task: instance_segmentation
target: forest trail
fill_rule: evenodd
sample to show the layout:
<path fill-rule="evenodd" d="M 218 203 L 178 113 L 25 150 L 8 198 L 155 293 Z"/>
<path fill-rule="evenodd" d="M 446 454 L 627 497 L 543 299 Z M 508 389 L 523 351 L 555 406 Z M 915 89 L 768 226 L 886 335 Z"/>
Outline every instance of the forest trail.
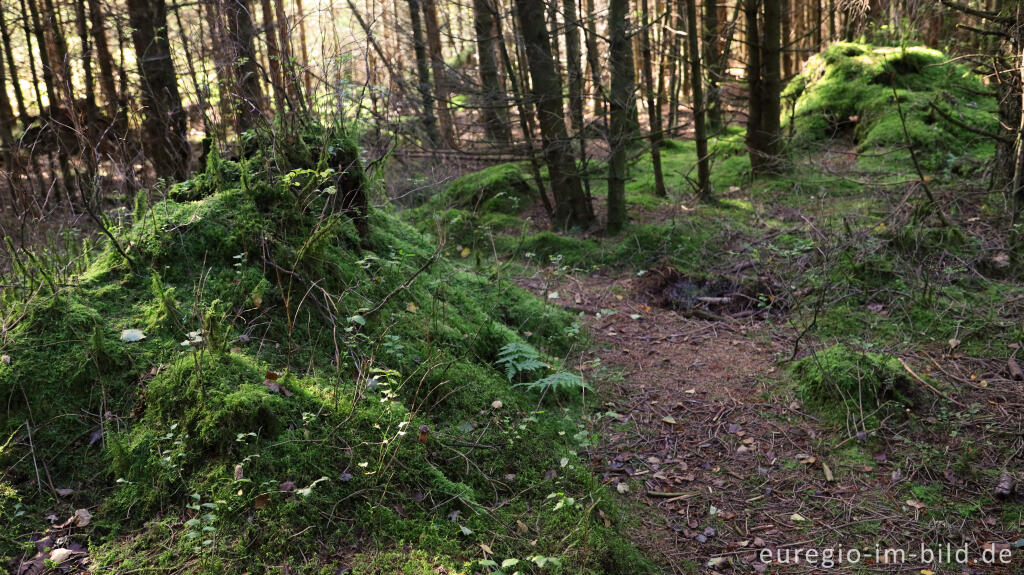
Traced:
<path fill-rule="evenodd" d="M 557 277 L 551 273 L 518 280 L 520 285 L 565 308 L 582 313 L 592 342 L 578 366 L 598 392 L 585 401 L 590 431 L 600 438 L 589 450 L 593 472 L 627 501 L 628 518 L 620 528 L 668 573 L 805 573 L 825 567 L 829 573 L 902 572 L 1010 573 L 1011 565 L 960 565 L 956 561 L 926 562 L 917 557 L 922 542 L 937 543 L 956 535 L 964 539 L 974 561 L 986 546 L 997 551 L 1010 548 L 1017 536 L 992 517 L 966 513 L 959 522 L 943 519 L 937 501 L 920 502 L 913 481 L 932 474 L 907 452 L 868 450 L 866 436 L 847 437 L 804 411 L 781 366 L 792 354 L 797 333 L 779 315 L 717 321 L 662 307 L 645 291 L 650 282 L 632 272 L 580 274 Z M 975 496 L 949 467 L 943 472 L 946 482 L 962 489 L 944 505 Z M 886 558 L 886 548 L 908 551 L 906 559 Z M 764 564 L 761 553 L 768 553 L 790 564 Z M 815 563 L 794 556 L 795 551 L 817 553 Z M 831 566 L 822 560 L 831 552 Z"/>

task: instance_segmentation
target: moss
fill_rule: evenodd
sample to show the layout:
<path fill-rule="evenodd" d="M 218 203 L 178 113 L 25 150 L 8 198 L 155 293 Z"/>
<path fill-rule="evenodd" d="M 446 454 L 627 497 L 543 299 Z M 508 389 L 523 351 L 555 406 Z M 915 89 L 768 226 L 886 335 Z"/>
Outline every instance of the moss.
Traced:
<path fill-rule="evenodd" d="M 891 402 L 904 405 L 912 403 L 912 392 L 904 369 L 896 358 L 879 353 L 856 351 L 844 345 L 837 345 L 798 360 L 790 367 L 790 374 L 796 382 L 798 395 L 807 406 L 835 422 L 851 422 L 858 429 L 877 421 L 877 413 Z"/>
<path fill-rule="evenodd" d="M 638 563 L 636 551 L 588 514 L 550 515 L 545 497 L 557 489 L 581 500 L 603 489 L 584 467 L 551 480 L 552 452 L 572 456 L 579 406 L 572 398 L 559 398 L 567 412 L 535 413 L 536 397 L 511 385 L 494 363 L 502 345 L 530 340 L 552 364 L 580 342 L 575 317 L 508 283 L 474 274 L 470 259 L 433 257 L 433 242 L 382 210 L 370 214 L 370 235 L 361 241 L 346 217 L 330 214 L 320 156 L 281 174 L 252 160 L 218 160 L 165 201 L 139 204 L 134 223 L 120 239 L 144 271 L 134 274 L 114 250 L 106 246 L 65 289 L 24 303 L 26 315 L 0 349 L 12 362 L 0 364 L 0 387 L 10 406 L 0 432 L 20 439 L 0 451 L 0 463 L 8 470 L 0 496 L 0 514 L 12 535 L 0 537 L 0 555 L 12 557 L 40 514 L 62 504 L 37 494 L 23 423 L 31 423 L 35 450 L 56 485 L 71 486 L 95 507 L 93 524 L 85 532 L 96 567 L 120 571 L 171 568 L 193 573 L 234 573 L 288 564 L 307 574 L 329 569 L 356 544 L 365 552 L 349 567 L 367 573 L 467 564 L 490 534 L 519 519 L 538 527 L 536 548 L 523 538 L 490 544 L 505 557 L 556 554 L 573 573 L 622 572 L 616 566 Z M 484 224 L 511 230 L 519 221 L 499 210 L 482 215 Z M 120 341 L 123 329 L 142 329 L 145 340 Z M 188 534 L 198 525 L 217 536 L 194 541 Z M 11 518 L 12 502 L 24 500 L 30 513 Z M 506 210 L 507 194 L 495 193 L 489 206 Z M 280 376 L 265 383 L 269 369 Z"/>
<path fill-rule="evenodd" d="M 951 61 L 941 52 L 922 47 L 890 48 L 844 43 L 837 43 L 808 61 L 803 72 L 788 85 L 783 94 L 790 107 L 784 114 L 798 144 L 851 134 L 862 150 L 900 146 L 908 143 L 902 127 L 905 121 L 911 144 L 927 170 L 939 170 L 979 146 L 985 145 L 978 136 L 943 118 L 943 114 L 959 118 L 967 125 L 994 133 L 997 127 L 994 98 L 981 97 L 988 91 L 980 79 L 963 66 Z M 902 122 L 894 98 L 898 98 L 904 117 Z"/>
<path fill-rule="evenodd" d="M 426 209 L 433 212 L 443 209 L 458 209 L 476 213 L 496 213 L 515 214 L 530 206 L 537 193 L 530 180 L 526 166 L 521 163 L 504 163 L 462 176 L 454 180 L 425 204 Z"/>

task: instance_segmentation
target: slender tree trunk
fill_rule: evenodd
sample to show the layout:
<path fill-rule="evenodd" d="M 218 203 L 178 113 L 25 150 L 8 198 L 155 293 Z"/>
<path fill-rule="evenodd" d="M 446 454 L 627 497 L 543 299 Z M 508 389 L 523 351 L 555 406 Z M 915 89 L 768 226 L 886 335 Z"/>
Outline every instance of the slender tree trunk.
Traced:
<path fill-rule="evenodd" d="M 305 106 L 302 97 L 302 87 L 295 72 L 295 64 L 292 57 L 290 42 L 291 36 L 288 19 L 283 0 L 274 0 L 278 38 L 277 44 L 279 53 L 279 60 L 285 80 L 287 97 L 294 108 L 301 109 Z"/>
<path fill-rule="evenodd" d="M 182 107 L 167 34 L 166 8 L 163 0 L 128 0 L 129 17 L 141 81 L 141 98 L 143 109 L 143 142 L 147 149 L 158 177 L 183 179 L 187 172 L 189 151 L 186 114 Z"/>
<path fill-rule="evenodd" d="M 707 121 L 709 127 L 712 132 L 718 132 L 722 127 L 722 108 L 720 88 L 723 73 L 720 23 L 718 11 L 717 0 L 704 0 L 704 7 L 703 62 L 707 77 L 707 88 L 705 96 L 705 106 Z M 683 3 L 687 0 L 679 0 Z"/>
<path fill-rule="evenodd" d="M 538 120 L 541 130 L 544 157 L 548 166 L 552 189 L 555 195 L 554 218 L 555 227 L 565 229 L 572 227 L 588 228 L 594 218 L 592 207 L 582 187 L 566 130 L 562 102 L 562 84 L 554 63 L 545 23 L 543 0 L 515 0 L 533 82 L 533 94 L 537 104 Z"/>
<path fill-rule="evenodd" d="M 14 150 L 13 128 L 15 124 L 14 112 L 7 97 L 7 92 L 4 61 L 0 58 L 0 145 L 2 148 L 0 155 L 4 160 L 5 169 L 10 172 L 13 164 Z"/>
<path fill-rule="evenodd" d="M 602 68 L 600 55 L 598 49 L 597 33 L 594 0 L 586 0 L 586 38 L 587 60 L 591 78 L 594 114 L 605 118 L 605 127 L 607 127 L 607 117 L 605 117 L 604 92 L 601 75 Z"/>
<path fill-rule="evenodd" d="M 97 134 L 97 110 L 95 80 L 92 69 L 92 54 L 86 14 L 85 0 L 75 0 L 76 26 L 82 48 L 82 63 L 85 93 L 84 97 L 86 109 L 86 125 L 92 134 Z M 92 143 L 92 136 L 88 135 L 87 141 Z"/>
<path fill-rule="evenodd" d="M 305 89 L 305 97 L 313 101 L 312 79 L 312 75 L 307 69 L 309 61 L 306 33 L 305 17 L 303 7 L 302 0 L 295 0 L 296 12 L 296 17 L 298 22 L 300 53 L 302 61 L 298 64 L 303 68 L 303 81 Z"/>
<path fill-rule="evenodd" d="M 9 31 L 2 11 L 0 11 L 0 41 L 2 41 L 4 50 L 4 56 L 6 59 L 17 106 L 19 116 L 24 127 L 27 127 L 29 123 L 28 114 L 23 92 L 21 88 L 13 55 L 13 45 Z"/>
<path fill-rule="evenodd" d="M 109 25 L 105 22 L 105 18 L 98 0 L 88 0 L 88 10 L 91 27 L 92 43 L 96 51 L 96 60 L 99 70 L 99 81 L 101 91 L 104 97 L 107 112 L 112 118 L 116 115 L 120 105 L 120 99 L 115 84 L 113 59 L 107 41 L 105 29 Z"/>
<path fill-rule="evenodd" d="M 45 35 L 36 1 L 29 0 L 28 4 L 35 33 L 35 39 L 38 47 L 44 85 L 46 90 L 49 110 L 44 109 L 41 99 L 39 103 L 40 109 L 40 116 L 45 118 L 53 111 L 58 98 L 55 85 L 55 77 L 50 60 L 51 49 Z"/>
<path fill-rule="evenodd" d="M 629 0 L 610 0 L 608 17 L 609 55 L 611 70 L 611 87 L 609 99 L 610 125 L 610 141 L 611 155 L 608 168 L 608 199 L 607 232 L 611 235 L 619 233 L 625 225 L 627 220 L 625 197 L 626 165 L 627 150 L 632 136 L 631 110 L 635 108 L 634 95 L 635 91 L 633 58 L 628 32 L 628 24 Z"/>
<path fill-rule="evenodd" d="M 457 142 L 451 113 L 448 105 L 450 96 L 450 90 L 445 67 L 438 21 L 436 0 L 421 0 L 423 11 L 426 36 L 433 80 L 434 92 L 437 104 L 437 117 L 441 135 L 443 141 L 448 147 L 455 148 Z"/>
<path fill-rule="evenodd" d="M 663 138 L 661 116 L 656 99 L 656 92 L 652 72 L 653 63 L 650 33 L 650 22 L 648 18 L 648 0 L 641 0 L 641 15 L 642 19 L 641 40 L 641 48 L 643 63 L 643 74 L 645 93 L 648 109 L 650 151 L 654 173 L 655 187 L 654 191 L 657 196 L 667 196 L 662 169 L 660 149 Z M 699 82 L 699 78 L 694 78 L 694 83 Z"/>
<path fill-rule="evenodd" d="M 675 8 L 671 27 L 672 31 L 670 42 L 668 59 L 670 64 L 669 75 L 669 114 L 668 123 L 669 129 L 674 129 L 679 123 L 680 89 L 681 81 L 680 66 L 682 65 L 680 56 L 681 46 L 681 34 L 684 24 L 683 8 L 682 3 L 686 0 L 679 0 Z M 668 0 L 670 6 L 673 0 Z"/>
<path fill-rule="evenodd" d="M 747 145 L 750 157 L 752 172 L 757 175 L 777 171 L 780 141 L 781 87 L 780 53 L 781 49 L 781 0 L 764 0 L 764 30 L 762 35 L 759 25 L 759 0 L 744 0 L 749 52 L 748 56 L 749 110 L 747 136 Z"/>
<path fill-rule="evenodd" d="M 267 54 L 271 85 L 274 99 L 276 114 L 280 117 L 285 114 L 287 107 L 287 90 L 282 67 L 282 57 L 275 25 L 280 25 L 282 22 L 275 22 L 275 15 L 271 0 L 261 0 L 261 6 L 263 22 L 263 28 L 267 46 Z"/>
<path fill-rule="evenodd" d="M 478 68 L 480 77 L 482 97 L 482 116 L 486 135 L 488 139 L 503 146 L 511 144 L 511 135 L 505 95 L 499 72 L 497 57 L 496 46 L 501 40 L 496 31 L 494 11 L 490 0 L 473 0 L 474 26 L 477 42 Z"/>
<path fill-rule="evenodd" d="M 430 75 L 430 68 L 421 19 L 420 0 L 408 0 L 414 48 L 417 67 L 418 87 L 422 105 L 422 123 L 431 145 L 436 146 L 441 143 L 441 136 L 438 130 L 437 121 L 434 110 L 434 99 L 431 86 Z"/>
<path fill-rule="evenodd" d="M 694 79 L 692 83 L 692 104 L 694 119 L 698 167 L 698 187 L 697 192 L 698 198 L 705 201 L 711 199 L 710 170 L 710 163 L 703 91 L 703 83 L 701 79 L 701 62 L 700 62 L 697 18 L 695 0 L 688 0 L 686 4 L 687 14 L 691 74 Z"/>
<path fill-rule="evenodd" d="M 264 120 L 264 112 L 265 106 L 260 81 L 259 67 L 256 55 L 254 41 L 256 33 L 252 18 L 250 0 L 224 0 L 224 8 L 235 71 L 234 98 L 236 135 L 240 137 L 243 133 L 256 126 Z"/>
<path fill-rule="evenodd" d="M 782 55 L 782 74 L 786 77 L 791 77 L 793 66 L 793 52 L 796 47 L 795 43 L 790 40 L 792 29 L 793 13 L 790 7 L 790 0 L 781 0 L 784 11 L 787 17 L 781 19 Z M 797 37 L 799 34 L 799 29 L 797 29 Z"/>
<path fill-rule="evenodd" d="M 581 25 L 575 0 L 563 0 L 563 7 L 565 26 L 566 57 L 569 89 L 569 111 L 572 129 L 578 143 L 580 160 L 585 165 L 587 160 L 584 115 L 583 90 L 584 79 L 582 67 L 582 56 L 580 42 L 580 33 Z M 583 184 L 589 198 L 589 179 L 584 172 L 582 176 Z"/>
<path fill-rule="evenodd" d="M 549 218 L 553 218 L 554 210 L 544 185 L 534 147 L 532 130 L 528 121 L 529 111 L 519 88 L 520 84 L 516 76 L 516 72 L 503 39 L 501 20 L 495 12 L 494 20 L 502 62 L 508 75 L 509 85 L 512 91 L 515 104 L 517 108 L 519 122 L 531 167 L 531 171 L 546 213 Z"/>

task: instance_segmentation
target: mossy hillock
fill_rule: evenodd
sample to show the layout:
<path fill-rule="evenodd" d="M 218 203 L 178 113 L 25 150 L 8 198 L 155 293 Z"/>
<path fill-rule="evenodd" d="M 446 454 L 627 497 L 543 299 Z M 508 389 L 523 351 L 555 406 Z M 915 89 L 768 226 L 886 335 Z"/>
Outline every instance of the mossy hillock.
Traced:
<path fill-rule="evenodd" d="M 845 42 L 835 44 L 808 60 L 803 71 L 783 91 L 783 101 L 788 104 L 783 116 L 789 125 L 785 128 L 797 144 L 823 141 L 849 134 L 863 151 L 912 145 L 927 170 L 938 170 L 949 167 L 967 169 L 959 159 L 966 156 L 985 157 L 991 150 L 991 141 L 973 131 L 996 133 L 995 99 L 979 77 L 941 52 L 923 47 L 883 47 Z"/>
<path fill-rule="evenodd" d="M 0 463 L 6 471 L 0 486 L 0 559 L 14 565 L 33 534 L 47 531 L 46 515 L 68 516 L 77 508 L 90 508 L 93 522 L 70 533 L 72 540 L 88 544 L 93 567 L 120 571 L 173 568 L 182 573 L 235 573 L 267 569 L 293 573 L 380 572 L 387 564 L 419 565 L 423 569 L 471 569 L 481 560 L 517 559 L 544 572 L 605 573 L 649 571 L 648 563 L 615 533 L 623 519 L 600 482 L 576 454 L 584 424 L 572 397 L 547 398 L 513 386 L 496 362 L 503 345 L 530 342 L 548 365 L 536 373 L 558 373 L 561 359 L 579 344 L 577 318 L 504 281 L 478 275 L 462 260 L 451 260 L 413 228 L 383 211 L 371 211 L 365 238 L 347 215 L 332 208 L 339 174 L 321 162 L 295 162 L 285 170 L 250 158 L 231 161 L 214 155 L 203 172 L 154 203 L 140 197 L 132 220 L 115 233 L 118 242 L 89 255 L 68 282 L 58 284 L 35 274 L 3 294 L 5 317 L 0 382 L 8 416 L 1 422 Z M 578 503 L 556 507 L 549 494 L 562 494 Z"/>
<path fill-rule="evenodd" d="M 845 345 L 839 344 L 802 358 L 792 364 L 790 374 L 796 383 L 798 396 L 809 408 L 834 422 L 844 422 L 859 430 L 871 422 L 876 422 L 887 408 L 913 405 L 916 394 L 910 384 L 910 378 L 900 362 L 896 357 L 880 353 L 853 349 Z"/>

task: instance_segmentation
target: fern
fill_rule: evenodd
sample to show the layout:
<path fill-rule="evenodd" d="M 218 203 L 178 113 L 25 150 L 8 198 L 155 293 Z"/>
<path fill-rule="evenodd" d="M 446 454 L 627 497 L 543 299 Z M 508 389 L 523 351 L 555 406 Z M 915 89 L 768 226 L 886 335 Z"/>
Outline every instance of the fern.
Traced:
<path fill-rule="evenodd" d="M 516 375 L 546 367 L 548 365 L 540 359 L 540 354 L 537 349 L 528 344 L 519 342 L 512 342 L 499 349 L 499 357 L 496 363 L 503 366 L 507 377 L 511 381 Z"/>
<path fill-rule="evenodd" d="M 569 372 L 559 371 L 555 373 L 540 379 L 533 382 L 516 384 L 515 387 L 524 387 L 531 391 L 540 391 L 544 393 L 552 392 L 555 393 L 563 392 L 567 393 L 585 389 L 590 390 L 590 386 L 584 382 L 581 376 Z"/>

